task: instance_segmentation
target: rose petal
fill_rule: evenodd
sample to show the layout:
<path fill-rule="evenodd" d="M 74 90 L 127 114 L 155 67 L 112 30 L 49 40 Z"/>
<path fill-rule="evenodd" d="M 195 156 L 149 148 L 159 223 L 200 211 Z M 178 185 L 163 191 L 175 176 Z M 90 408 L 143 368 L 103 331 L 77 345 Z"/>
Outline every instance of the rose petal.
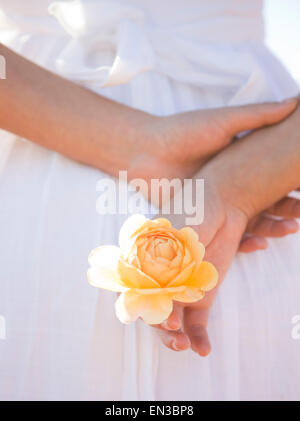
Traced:
<path fill-rule="evenodd" d="M 133 238 L 134 237 L 138 236 L 141 232 L 150 230 L 154 228 L 155 227 L 155 223 L 154 225 L 153 220 L 147 219 L 146 219 L 143 224 L 140 225 L 132 234 Z"/>
<path fill-rule="evenodd" d="M 171 295 L 177 293 L 183 292 L 186 288 L 185 286 L 179 286 L 177 287 L 164 288 L 148 289 L 134 289 L 134 291 L 138 292 L 141 294 L 167 294 Z"/>
<path fill-rule="evenodd" d="M 182 245 L 181 247 L 178 247 L 176 256 L 170 262 L 170 268 L 179 268 L 183 267 L 182 263 L 185 255 L 184 252 Z"/>
<path fill-rule="evenodd" d="M 171 297 L 167 294 L 159 294 L 143 295 L 131 290 L 121 294 L 117 300 L 115 306 L 117 316 L 122 323 L 129 323 L 134 321 L 141 316 L 146 324 L 158 324 L 166 320 L 172 311 L 173 305 Z"/>
<path fill-rule="evenodd" d="M 116 292 L 122 292 L 127 290 L 127 288 L 121 285 L 121 281 L 116 271 L 106 268 L 101 268 L 93 267 L 88 270 L 88 281 L 92 286 Z"/>
<path fill-rule="evenodd" d="M 180 229 L 180 233 L 184 236 L 187 248 L 188 248 L 191 254 L 192 258 L 192 259 L 196 264 L 196 269 L 199 267 L 204 257 L 205 252 L 205 248 L 203 244 L 199 241 L 198 235 L 195 231 L 195 230 L 190 227 L 183 227 L 185 228 Z"/>
<path fill-rule="evenodd" d="M 199 237 L 198 234 L 193 228 L 189 227 L 185 227 L 180 229 L 180 232 L 184 235 L 185 239 L 193 241 L 199 241 Z"/>
<path fill-rule="evenodd" d="M 137 249 L 137 255 L 139 259 L 140 262 L 143 262 L 146 257 L 146 252 L 147 242 L 146 240 L 143 242 L 142 243 L 137 241 L 136 243 Z"/>
<path fill-rule="evenodd" d="M 200 290 L 204 291 L 209 291 L 217 285 L 218 279 L 218 273 L 215 267 L 209 262 L 204 261 L 188 280 L 185 284 L 189 287 L 202 289 Z"/>
<path fill-rule="evenodd" d="M 123 284 L 129 288 L 139 288 L 143 289 L 148 288 L 160 288 L 160 284 L 150 277 L 134 266 L 128 264 L 121 258 L 118 263 L 118 272 Z"/>
<path fill-rule="evenodd" d="M 195 302 L 203 298 L 205 294 L 204 292 L 199 289 L 193 288 L 184 288 L 186 289 L 182 292 L 179 292 L 173 295 L 173 299 L 180 302 L 186 303 L 190 303 Z"/>
<path fill-rule="evenodd" d="M 132 237 L 135 231 L 147 221 L 146 217 L 140 214 L 134 214 L 127 219 L 122 226 L 120 230 L 119 237 L 119 245 L 123 253 L 123 255 L 127 256 L 134 242 L 134 240 Z"/>
<path fill-rule="evenodd" d="M 169 240 L 170 241 L 158 242 L 155 245 L 155 256 L 157 257 L 161 257 L 169 261 L 173 259 L 175 257 L 175 253 L 173 244 L 173 241 Z"/>
<path fill-rule="evenodd" d="M 171 222 L 165 218 L 157 218 L 152 221 L 152 222 L 160 227 L 164 227 L 169 228 L 167 227 L 172 227 Z"/>
<path fill-rule="evenodd" d="M 93 250 L 92 251 L 89 256 L 88 259 L 89 262 L 92 267 L 101 267 L 108 268 L 112 270 L 117 270 L 118 261 L 120 257 L 121 253 L 121 250 L 116 246 L 109 245 L 107 246 L 101 246 Z"/>
<path fill-rule="evenodd" d="M 169 266 L 161 263 L 155 259 L 150 259 L 149 261 L 145 259 L 141 266 L 142 272 L 145 273 L 157 282 L 160 286 L 164 286 L 178 275 L 179 271 L 179 269 L 178 268 L 172 269 L 169 268 Z"/>
<path fill-rule="evenodd" d="M 193 262 L 180 272 L 179 275 L 174 278 L 174 279 L 167 284 L 167 287 L 173 287 L 183 285 L 183 284 L 186 285 L 186 281 L 191 275 L 193 271 L 195 266 L 195 262 Z"/>
<path fill-rule="evenodd" d="M 185 245 L 184 254 L 184 256 L 182 260 L 182 266 L 181 264 L 182 269 L 189 265 L 193 260 L 192 257 L 191 253 L 188 247 L 186 246 L 188 245 Z"/>
<path fill-rule="evenodd" d="M 150 221 L 153 225 L 149 224 L 147 233 L 142 235 L 161 237 L 174 239 L 172 240 L 177 241 L 185 242 L 185 237 L 181 232 L 181 230 L 178 230 L 172 227 L 173 226 L 167 227 L 159 227 L 153 224 L 153 222 L 154 221 Z"/>
<path fill-rule="evenodd" d="M 162 257 L 156 257 L 155 259 L 158 263 L 162 264 L 166 267 L 170 268 L 170 261 Z"/>
<path fill-rule="evenodd" d="M 170 228 L 171 229 L 173 230 L 171 223 L 167 219 L 163 218 L 158 218 L 152 220 L 148 219 L 141 225 L 137 229 L 133 234 L 135 236 L 139 234 L 143 231 L 161 231 L 168 232 Z"/>

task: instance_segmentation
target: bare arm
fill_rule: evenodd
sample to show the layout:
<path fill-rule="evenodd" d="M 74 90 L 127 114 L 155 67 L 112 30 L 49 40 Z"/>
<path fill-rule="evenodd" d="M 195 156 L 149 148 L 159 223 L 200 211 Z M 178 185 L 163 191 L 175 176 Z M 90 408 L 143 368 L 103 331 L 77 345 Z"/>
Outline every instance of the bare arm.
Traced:
<path fill-rule="evenodd" d="M 127 169 L 129 178 L 138 176 L 147 180 L 159 177 L 185 177 L 193 174 L 207 159 L 230 143 L 235 134 L 241 131 L 257 128 L 280 121 L 289 115 L 295 109 L 295 104 L 274 103 L 189 112 L 166 117 L 158 117 L 123 105 L 105 98 L 54 74 L 27 60 L 0 44 L 0 53 L 6 58 L 7 68 L 7 80 L 0 80 L 0 127 L 18 135 L 71 158 L 102 170 L 116 176 L 119 170 Z"/>
<path fill-rule="evenodd" d="M 107 99 L 56 75 L 27 60 L 0 44 L 0 54 L 6 58 L 7 68 L 7 79 L 0 81 L 0 127 L 15 134 L 28 139 L 45 147 L 59 152 L 73 159 L 101 169 L 109 173 L 116 174 L 119 168 L 128 168 L 132 159 L 139 153 L 140 147 L 138 131 L 141 124 L 151 119 L 150 115 Z"/>
<path fill-rule="evenodd" d="M 219 284 L 223 280 L 238 249 L 242 237 L 252 217 L 267 208 L 268 215 L 277 215 L 289 218 L 300 217 L 298 200 L 285 198 L 279 202 L 286 194 L 300 186 L 300 107 L 293 115 L 278 125 L 260 130 L 229 146 L 208 162 L 198 173 L 196 177 L 205 179 L 205 216 L 203 224 L 195 228 L 206 247 L 205 259 L 213 263 L 219 271 Z M 218 290 L 216 288 L 206 294 L 204 299 L 192 304 L 187 304 L 184 309 L 180 303 L 175 305 L 172 313 L 166 323 L 159 328 L 159 333 L 164 343 L 172 349 L 181 350 L 191 347 L 194 351 L 203 356 L 207 355 L 211 349 L 207 332 L 207 328 L 209 312 Z M 282 222 L 262 217 L 261 222 L 255 225 L 251 234 L 262 236 L 277 236 L 272 234 L 273 229 L 279 226 Z M 179 227 L 184 225 L 184 218 L 173 218 L 173 222 Z M 184 331 L 174 331 L 175 327 Z M 251 236 L 246 242 L 252 240 Z"/>

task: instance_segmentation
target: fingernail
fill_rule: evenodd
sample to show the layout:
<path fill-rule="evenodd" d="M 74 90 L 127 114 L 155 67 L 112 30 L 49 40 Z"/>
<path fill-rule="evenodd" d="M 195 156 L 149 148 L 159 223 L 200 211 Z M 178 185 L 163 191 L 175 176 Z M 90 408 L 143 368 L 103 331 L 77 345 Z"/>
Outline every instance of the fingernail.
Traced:
<path fill-rule="evenodd" d="M 176 351 L 179 351 L 179 347 L 178 347 L 175 339 L 174 339 L 171 344 L 172 348 Z"/>

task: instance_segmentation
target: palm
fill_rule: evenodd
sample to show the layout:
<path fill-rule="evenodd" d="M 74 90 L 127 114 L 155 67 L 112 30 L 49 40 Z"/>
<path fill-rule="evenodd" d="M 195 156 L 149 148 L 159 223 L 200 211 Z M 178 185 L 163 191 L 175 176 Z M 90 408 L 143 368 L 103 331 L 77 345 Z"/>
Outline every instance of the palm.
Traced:
<path fill-rule="evenodd" d="M 205 202 L 205 212 L 206 216 L 203 224 L 197 227 L 193 227 L 198 233 L 200 241 L 206 246 L 205 260 L 212 262 L 219 272 L 219 286 L 224 278 L 239 247 L 243 235 L 247 226 L 247 217 L 243 212 L 227 203 L 220 195 L 216 188 L 208 185 L 206 189 Z M 191 346 L 193 350 L 203 356 L 207 355 L 210 351 L 210 345 L 207 330 L 209 312 L 219 288 L 217 288 L 207 293 L 203 299 L 195 303 L 185 305 L 175 302 L 173 311 L 168 320 L 158 329 L 162 340 L 169 348 L 177 350 L 183 350 Z M 298 201 L 295 199 L 285 198 L 284 200 L 273 206 L 273 212 L 278 214 L 279 209 L 282 217 L 283 208 L 282 207 L 285 203 L 285 212 L 293 203 L 300 217 Z M 269 233 L 270 227 L 275 231 L 275 235 L 278 229 L 282 229 L 282 221 L 277 221 L 269 225 L 263 224 Z M 184 225 L 184 221 L 183 217 L 176 216 L 171 218 L 173 225 L 179 228 Z M 298 216 L 292 213 L 292 217 Z M 262 231 L 263 235 L 268 233 Z M 255 226 L 259 227 L 258 222 Z"/>

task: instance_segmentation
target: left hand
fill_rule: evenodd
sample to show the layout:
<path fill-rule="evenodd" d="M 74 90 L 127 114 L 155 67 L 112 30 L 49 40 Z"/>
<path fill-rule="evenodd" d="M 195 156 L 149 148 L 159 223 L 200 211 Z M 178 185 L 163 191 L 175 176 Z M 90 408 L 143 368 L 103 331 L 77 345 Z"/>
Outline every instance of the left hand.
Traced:
<path fill-rule="evenodd" d="M 202 225 L 193 228 L 198 232 L 199 237 L 206 247 L 205 260 L 212 262 L 219 271 L 219 284 L 223 279 L 235 255 L 238 250 L 249 252 L 259 249 L 266 248 L 266 240 L 262 237 L 278 237 L 292 232 L 296 232 L 298 228 L 297 222 L 292 219 L 300 217 L 300 200 L 287 197 L 266 210 L 266 214 L 262 214 L 249 221 L 245 213 L 239 209 L 227 203 L 219 194 L 217 188 L 209 188 L 206 192 L 206 217 Z M 218 291 L 218 287 L 207 293 L 203 299 L 195 303 L 188 304 L 174 303 L 173 311 L 167 320 L 160 325 L 155 326 L 163 343 L 172 350 L 181 351 L 190 348 L 201 356 L 207 356 L 210 352 L 211 348 L 207 331 L 209 312 Z M 181 216 L 170 218 L 175 227 L 183 226 L 184 222 Z M 270 214 L 289 219 L 277 220 L 271 219 Z M 244 232 L 248 233 L 245 238 Z"/>
<path fill-rule="evenodd" d="M 238 251 L 247 253 L 262 249 L 266 249 L 268 245 L 267 242 L 266 237 L 275 238 L 283 237 L 297 232 L 299 228 L 296 218 L 300 218 L 300 200 L 298 199 L 286 196 L 282 199 L 266 210 L 257 216 L 252 218 L 249 222 L 240 244 Z"/>

